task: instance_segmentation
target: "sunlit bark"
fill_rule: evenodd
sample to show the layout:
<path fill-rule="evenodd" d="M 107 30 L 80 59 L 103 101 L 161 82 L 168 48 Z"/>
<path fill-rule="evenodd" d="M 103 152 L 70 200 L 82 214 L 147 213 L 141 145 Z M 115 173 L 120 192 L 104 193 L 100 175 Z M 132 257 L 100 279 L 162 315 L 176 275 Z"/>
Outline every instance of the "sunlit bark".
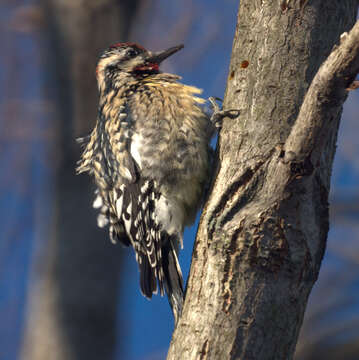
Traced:
<path fill-rule="evenodd" d="M 224 104 L 225 108 L 241 109 L 241 114 L 237 119 L 224 121 L 218 144 L 218 159 L 213 188 L 203 212 L 195 244 L 183 313 L 173 336 L 168 359 L 256 359 L 292 359 L 309 293 L 317 278 L 325 248 L 328 229 L 328 197 L 332 165 L 342 107 L 347 95 L 347 90 L 359 70 L 359 24 L 340 42 L 340 34 L 351 29 L 355 20 L 358 4 L 355 0 L 315 1 L 263 1 L 241 0 Z"/>

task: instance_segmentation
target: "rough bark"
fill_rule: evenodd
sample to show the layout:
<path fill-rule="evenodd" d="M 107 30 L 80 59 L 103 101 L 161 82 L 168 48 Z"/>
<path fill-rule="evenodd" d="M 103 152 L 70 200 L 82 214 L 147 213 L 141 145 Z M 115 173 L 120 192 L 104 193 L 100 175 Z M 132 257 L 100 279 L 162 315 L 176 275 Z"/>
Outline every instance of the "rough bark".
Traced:
<path fill-rule="evenodd" d="M 116 341 L 116 312 L 118 301 L 118 285 L 120 270 L 120 249 L 111 245 L 105 232 L 96 228 L 96 215 L 91 206 L 93 190 L 90 179 L 86 176 L 75 176 L 76 162 L 79 158 L 81 149 L 75 141 L 75 137 L 86 135 L 94 125 L 97 112 L 97 89 L 95 77 L 95 66 L 99 53 L 111 43 L 126 40 L 138 1 L 95 0 L 91 1 L 53 0 L 41 2 L 48 21 L 48 49 L 44 50 L 47 62 L 45 71 L 49 74 L 48 86 L 43 92 L 52 94 L 58 116 L 56 154 L 55 214 L 54 225 L 45 249 L 36 261 L 34 281 L 31 287 L 30 302 L 28 310 L 29 318 L 22 355 L 25 360 L 62 359 L 112 359 Z"/>
<path fill-rule="evenodd" d="M 317 278 L 325 248 L 328 229 L 328 197 L 332 165 L 339 122 L 348 87 L 359 70 L 359 23 L 333 52 L 333 44 L 339 44 L 340 35 L 352 27 L 355 20 L 358 3 L 353 0 L 279 1 L 241 0 L 224 103 L 225 108 L 242 109 L 238 119 L 224 121 L 218 144 L 216 175 L 211 194 L 203 211 L 194 249 L 183 314 L 174 333 L 167 359 L 292 359 L 308 296 Z"/>

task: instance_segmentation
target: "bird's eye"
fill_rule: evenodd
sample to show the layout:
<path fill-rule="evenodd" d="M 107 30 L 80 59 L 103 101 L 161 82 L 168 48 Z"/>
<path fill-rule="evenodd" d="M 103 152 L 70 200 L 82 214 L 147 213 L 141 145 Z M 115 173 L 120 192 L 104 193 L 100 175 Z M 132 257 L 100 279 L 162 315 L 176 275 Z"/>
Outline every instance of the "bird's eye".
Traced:
<path fill-rule="evenodd" d="M 137 55 L 137 51 L 133 49 L 129 49 L 126 51 L 126 55 L 130 57 L 136 56 Z"/>

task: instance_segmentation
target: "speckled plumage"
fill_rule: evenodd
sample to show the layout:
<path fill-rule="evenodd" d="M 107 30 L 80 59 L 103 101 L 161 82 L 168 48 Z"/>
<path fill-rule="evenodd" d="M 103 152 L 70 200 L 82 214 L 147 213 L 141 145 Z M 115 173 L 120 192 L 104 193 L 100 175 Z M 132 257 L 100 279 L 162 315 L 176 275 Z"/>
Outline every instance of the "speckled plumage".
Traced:
<path fill-rule="evenodd" d="M 200 105 L 204 103 L 203 99 L 197 96 L 202 92 L 194 87 L 181 84 L 179 76 L 158 72 L 158 63 L 163 60 L 160 55 L 151 53 L 134 44 L 117 44 L 104 52 L 97 67 L 97 75 L 100 97 L 97 123 L 88 140 L 78 167 L 78 172 L 89 172 L 94 177 L 97 188 L 94 206 L 100 210 L 98 221 L 99 227 L 109 225 L 110 237 L 112 241 L 119 241 L 134 248 L 140 271 L 142 293 L 149 298 L 157 289 L 157 281 L 162 295 L 165 289 L 176 319 L 181 311 L 183 297 L 182 275 L 177 258 L 178 244 L 182 242 L 183 227 L 192 224 L 201 205 L 205 186 L 209 179 L 210 159 L 209 142 L 215 130 L 214 126 Z"/>

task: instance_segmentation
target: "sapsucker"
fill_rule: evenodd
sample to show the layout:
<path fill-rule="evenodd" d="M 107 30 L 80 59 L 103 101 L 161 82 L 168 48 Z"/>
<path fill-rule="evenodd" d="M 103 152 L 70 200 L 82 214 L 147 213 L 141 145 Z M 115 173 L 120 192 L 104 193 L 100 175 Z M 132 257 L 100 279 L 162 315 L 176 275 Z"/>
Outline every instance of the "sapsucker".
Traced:
<path fill-rule="evenodd" d="M 197 88 L 179 83 L 180 76 L 159 72 L 159 64 L 166 58 L 181 49 L 183 44 L 161 52 L 151 52 L 134 43 L 118 43 L 106 49 L 100 58 L 96 71 L 99 91 L 99 102 L 97 123 L 90 136 L 82 139 L 85 148 L 77 169 L 78 173 L 87 172 L 93 175 L 97 189 L 93 206 L 99 209 L 98 222 L 99 227 L 109 226 L 110 240 L 134 247 L 140 273 L 140 287 L 144 296 L 150 298 L 159 288 L 161 295 L 166 291 L 176 322 L 181 312 L 183 300 L 183 281 L 177 255 L 182 239 L 184 227 L 193 223 L 197 212 L 201 206 L 205 188 L 210 178 L 211 151 L 209 145 L 215 126 L 223 116 L 236 116 L 229 111 L 220 111 L 212 97 L 211 101 L 215 111 L 210 118 L 201 105 L 206 101 L 196 95 L 202 92 Z"/>

